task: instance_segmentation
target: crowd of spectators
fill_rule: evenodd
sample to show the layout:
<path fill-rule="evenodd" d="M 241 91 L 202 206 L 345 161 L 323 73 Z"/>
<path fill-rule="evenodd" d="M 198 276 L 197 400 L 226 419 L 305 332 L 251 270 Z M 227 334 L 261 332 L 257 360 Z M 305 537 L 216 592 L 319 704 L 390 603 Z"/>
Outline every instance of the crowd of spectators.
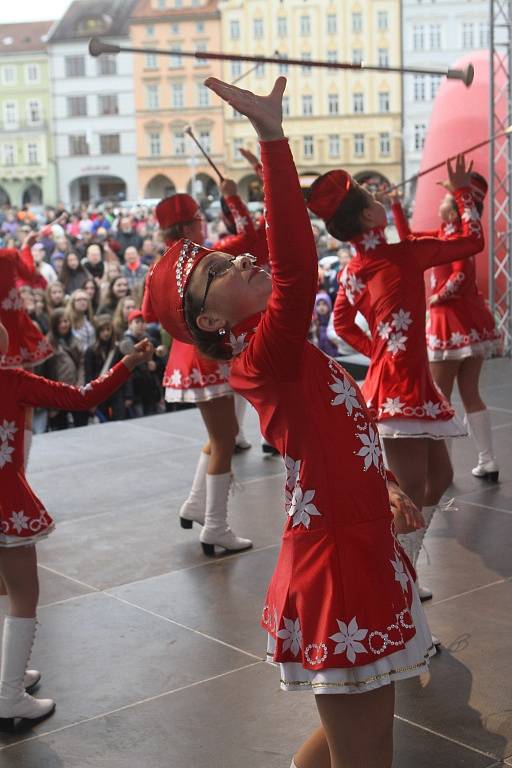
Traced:
<path fill-rule="evenodd" d="M 35 268 L 32 280 L 19 278 L 18 287 L 26 311 L 52 345 L 55 354 L 35 371 L 54 380 L 82 386 L 108 370 L 145 334 L 155 345 L 155 355 L 152 361 L 140 365 L 131 379 L 117 394 L 90 414 L 37 411 L 35 415 L 35 431 L 41 432 L 86 424 L 91 420 L 104 422 L 163 412 L 166 408 L 162 386 L 162 379 L 170 343 L 158 326 L 145 324 L 141 311 L 145 277 L 151 265 L 165 250 L 153 209 L 141 207 L 129 210 L 106 205 L 102 209 L 86 207 L 69 211 L 50 208 L 40 210 L 5 208 L 0 210 L 0 247 L 14 247 L 24 251 L 25 258 L 32 258 Z M 332 310 L 338 287 L 337 273 L 350 258 L 350 250 L 329 236 L 320 224 L 312 223 L 319 256 L 319 290 L 311 325 L 311 340 L 329 354 L 343 354 L 348 349 L 336 336 L 332 324 Z M 207 244 L 221 239 L 226 232 L 220 217 L 212 221 L 205 221 Z"/>

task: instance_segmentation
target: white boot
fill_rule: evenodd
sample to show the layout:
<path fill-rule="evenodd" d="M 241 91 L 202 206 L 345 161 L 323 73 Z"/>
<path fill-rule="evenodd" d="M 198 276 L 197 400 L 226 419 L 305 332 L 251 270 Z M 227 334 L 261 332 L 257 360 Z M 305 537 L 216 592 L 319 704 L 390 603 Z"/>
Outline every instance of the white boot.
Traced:
<path fill-rule="evenodd" d="M 204 522 L 206 503 L 206 477 L 209 459 L 209 455 L 201 452 L 197 466 L 189 496 L 182 506 L 179 513 L 181 527 L 189 529 L 193 527 L 193 521 L 203 526 Z"/>
<path fill-rule="evenodd" d="M 1 664 L 0 665 L 0 727 L 4 728 L 13 726 L 15 718 L 38 720 L 50 715 L 55 710 L 55 702 L 50 699 L 35 699 L 24 691 L 24 677 L 35 635 L 36 618 L 22 618 L 7 616 L 4 623 Z"/>
<path fill-rule="evenodd" d="M 416 571 L 417 562 L 424 538 L 430 525 L 437 506 L 432 506 L 424 506 L 421 511 L 425 522 L 425 527 L 421 529 L 408 534 L 403 534 L 399 536 L 399 541 Z M 432 592 L 427 588 L 420 586 L 419 581 L 417 581 L 418 592 L 421 600 L 424 601 L 432 598 Z"/>
<path fill-rule="evenodd" d="M 234 399 L 234 404 L 236 417 L 238 425 L 238 433 L 235 440 L 235 452 L 245 451 L 251 448 L 252 444 L 246 438 L 243 427 L 243 423 L 247 405 L 247 400 L 235 392 Z"/>
<path fill-rule="evenodd" d="M 470 433 L 477 448 L 478 452 L 478 465 L 472 469 L 473 476 L 496 482 L 499 475 L 499 467 L 494 456 L 491 423 L 490 415 L 487 409 L 481 411 L 465 414 L 470 428 Z"/>
<path fill-rule="evenodd" d="M 24 431 L 24 470 L 26 471 L 27 469 L 32 442 L 33 435 L 32 430 L 26 429 Z"/>
<path fill-rule="evenodd" d="M 41 675 L 39 671 L 32 669 L 27 669 L 24 678 L 24 688 L 29 693 L 35 688 L 40 681 Z M 4 620 L 7 614 L 8 608 L 8 597 L 4 595 L 0 595 L 0 637 L 2 636 Z"/>
<path fill-rule="evenodd" d="M 232 479 L 231 472 L 219 475 L 206 475 L 206 507 L 205 524 L 200 535 L 203 550 L 206 555 L 213 556 L 215 552 L 215 546 L 219 546 L 229 551 L 242 551 L 252 547 L 252 542 L 248 539 L 237 537 L 228 526 L 227 519 L 227 509 L 228 497 Z"/>

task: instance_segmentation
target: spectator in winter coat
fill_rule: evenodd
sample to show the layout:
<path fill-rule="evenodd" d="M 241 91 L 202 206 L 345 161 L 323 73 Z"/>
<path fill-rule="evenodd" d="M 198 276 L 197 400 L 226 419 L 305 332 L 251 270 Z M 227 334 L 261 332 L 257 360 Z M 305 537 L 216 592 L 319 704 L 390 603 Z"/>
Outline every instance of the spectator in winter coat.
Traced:
<path fill-rule="evenodd" d="M 98 315 L 95 320 L 95 326 L 97 341 L 85 351 L 85 382 L 87 383 L 101 376 L 113 367 L 122 357 L 115 337 L 111 315 Z M 96 408 L 96 414 L 101 422 L 121 420 L 127 417 L 124 402 L 123 388 L 121 388 Z"/>
<path fill-rule="evenodd" d="M 159 404 L 162 398 L 161 383 L 164 371 L 164 365 L 161 358 L 155 356 L 149 362 L 138 365 L 134 370 L 132 378 L 124 387 L 125 401 L 130 414 L 137 417 L 157 413 Z M 132 350 L 135 344 L 146 336 L 146 327 L 141 310 L 132 310 L 129 315 L 128 322 L 128 329 L 121 341 L 119 347 L 122 354 L 129 354 L 128 350 Z"/>
<path fill-rule="evenodd" d="M 60 276 L 60 280 L 63 284 L 67 295 L 71 295 L 75 290 L 83 288 L 85 282 L 90 276 L 89 272 L 81 265 L 78 255 L 73 250 L 65 256 Z"/>
<path fill-rule="evenodd" d="M 96 281 L 99 286 L 104 274 L 105 268 L 103 257 L 103 248 L 101 244 L 95 243 L 90 243 L 86 249 L 86 255 L 81 261 L 82 265 Z"/>
<path fill-rule="evenodd" d="M 69 318 L 71 322 L 71 328 L 73 336 L 78 340 L 84 351 L 95 342 L 96 339 L 94 327 L 92 323 L 92 313 L 90 301 L 88 295 L 83 289 L 78 289 L 72 293 L 67 307 Z"/>
<path fill-rule="evenodd" d="M 119 256 L 123 259 L 127 247 L 132 246 L 139 250 L 142 245 L 142 238 L 135 230 L 131 217 L 125 216 L 120 219 L 120 225 L 116 235 L 116 239 L 120 246 Z"/>
<path fill-rule="evenodd" d="M 80 344 L 72 333 L 71 324 L 66 310 L 56 309 L 50 317 L 50 332 L 47 337 L 54 350 L 53 356 L 44 363 L 44 374 L 47 378 L 76 386 L 82 386 L 84 382 L 84 353 Z M 68 411 L 49 411 L 49 427 L 53 430 L 61 430 L 68 428 Z M 71 416 L 75 427 L 87 425 L 88 421 L 88 412 L 72 412 Z"/>
<path fill-rule="evenodd" d="M 127 279 L 130 290 L 133 291 L 137 285 L 140 285 L 144 280 L 146 275 L 149 270 L 148 266 L 141 263 L 139 254 L 136 248 L 132 246 L 130 246 L 125 249 L 124 258 L 125 262 L 121 270 L 121 274 Z"/>

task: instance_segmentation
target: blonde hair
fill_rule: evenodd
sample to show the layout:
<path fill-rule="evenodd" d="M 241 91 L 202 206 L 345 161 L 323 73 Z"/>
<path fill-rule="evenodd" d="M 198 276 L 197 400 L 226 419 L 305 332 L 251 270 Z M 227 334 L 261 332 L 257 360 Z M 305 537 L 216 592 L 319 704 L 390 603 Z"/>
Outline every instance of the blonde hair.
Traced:
<path fill-rule="evenodd" d="M 112 322 L 114 330 L 118 337 L 120 338 L 127 329 L 128 325 L 124 318 L 124 308 L 127 300 L 133 301 L 134 305 L 134 308 L 138 309 L 139 305 L 133 296 L 127 295 L 119 300 L 112 317 Z"/>
<path fill-rule="evenodd" d="M 86 319 L 92 322 L 92 314 L 91 301 L 86 292 L 82 289 L 76 289 L 71 295 L 66 309 L 66 313 L 71 323 L 73 329 L 79 326 L 79 319 L 82 319 L 82 316 L 77 313 L 74 306 L 74 302 L 79 294 L 83 294 L 87 300 L 87 309 L 83 316 Z"/>

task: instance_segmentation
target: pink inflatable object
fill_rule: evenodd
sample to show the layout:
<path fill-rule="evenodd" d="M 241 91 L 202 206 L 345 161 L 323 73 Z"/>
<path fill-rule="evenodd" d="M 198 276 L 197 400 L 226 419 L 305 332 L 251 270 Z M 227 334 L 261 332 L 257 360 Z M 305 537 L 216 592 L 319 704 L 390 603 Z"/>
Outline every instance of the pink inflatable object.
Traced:
<path fill-rule="evenodd" d="M 489 137 L 489 55 L 487 51 L 478 51 L 461 58 L 454 64 L 454 68 L 461 68 L 472 62 L 475 68 L 475 77 L 472 86 L 466 88 L 459 82 L 445 79 L 438 92 L 431 115 L 420 170 L 425 169 Z M 418 181 L 412 224 L 413 231 L 433 230 L 438 228 L 440 221 L 438 213 L 439 203 L 446 192 L 435 183 L 447 179 L 446 169 L 441 168 L 422 177 Z M 476 258 L 477 275 L 479 286 L 484 295 L 488 296 L 488 245 L 489 241 L 488 202 L 487 198 L 484 204 L 483 219 L 486 247 Z M 489 180 L 489 144 L 468 155 L 474 162 L 473 168 Z M 503 85 L 503 74 L 496 81 L 497 90 Z M 505 159 L 499 168 L 500 176 L 505 172 Z"/>

